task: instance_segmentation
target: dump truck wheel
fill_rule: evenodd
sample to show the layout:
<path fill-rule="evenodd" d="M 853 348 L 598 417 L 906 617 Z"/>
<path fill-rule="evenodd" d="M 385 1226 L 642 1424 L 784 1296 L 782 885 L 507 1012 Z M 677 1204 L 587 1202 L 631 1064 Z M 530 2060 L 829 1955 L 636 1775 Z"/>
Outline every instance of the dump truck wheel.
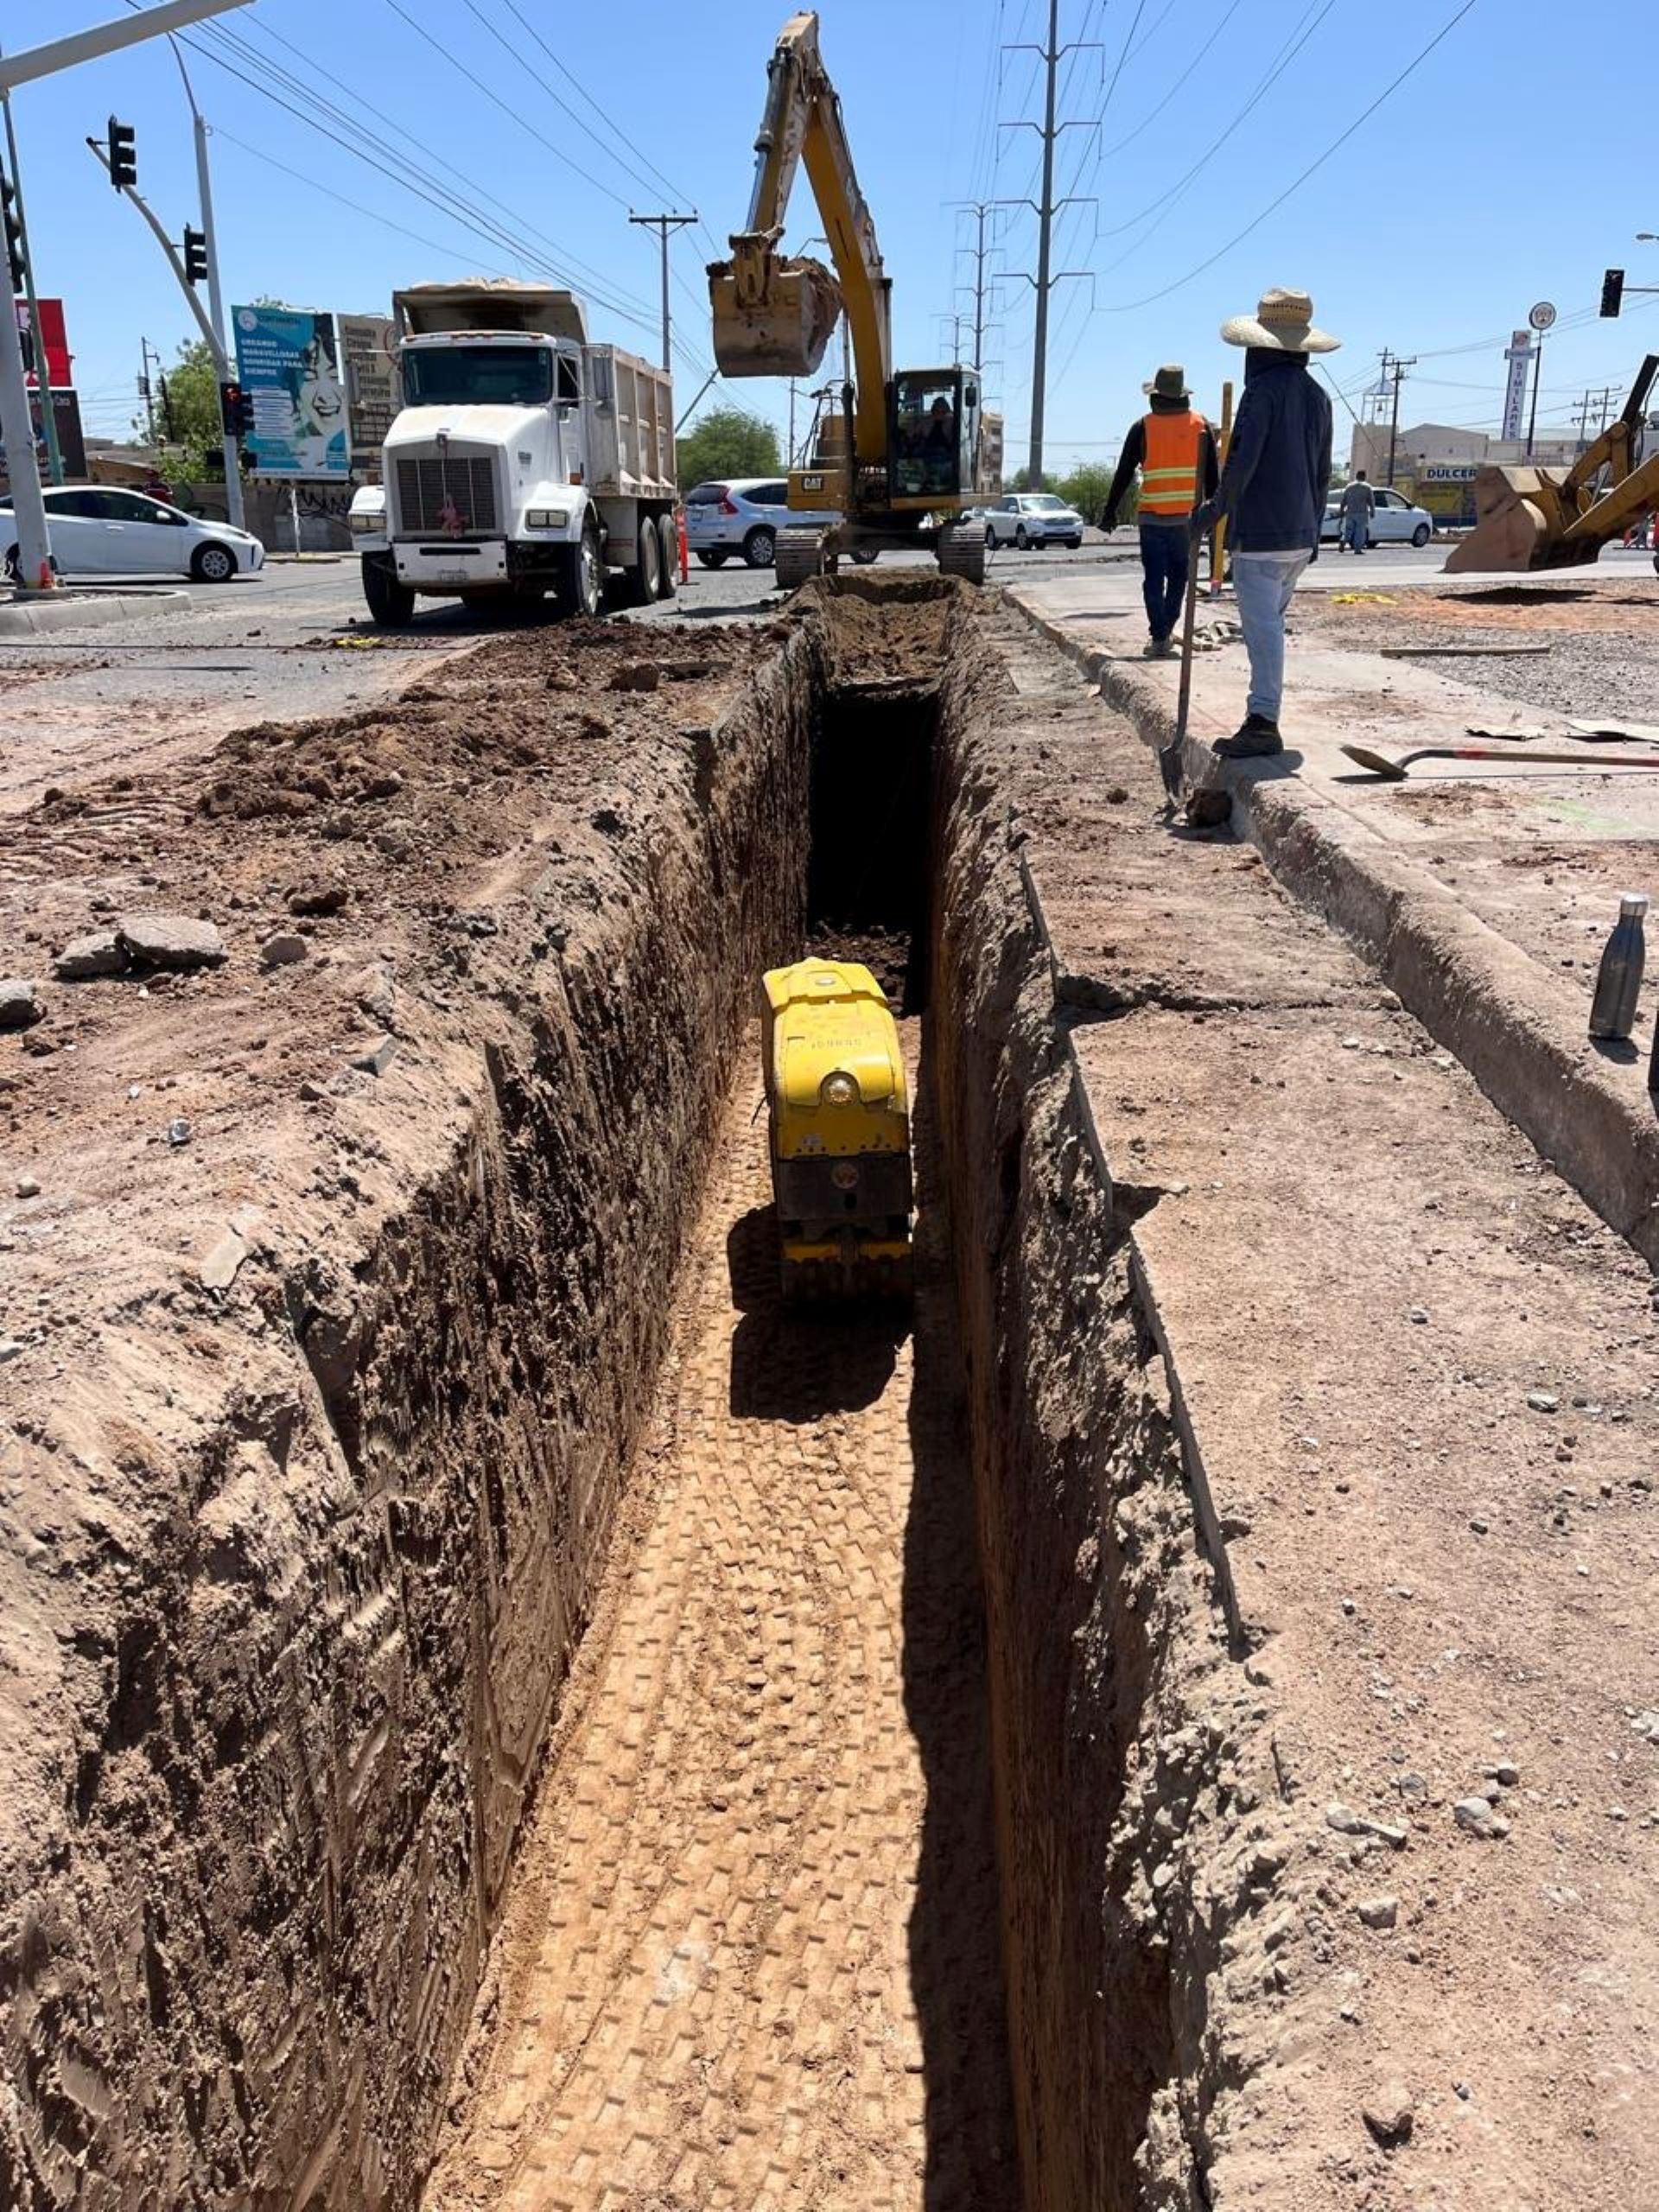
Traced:
<path fill-rule="evenodd" d="M 984 537 L 974 525 L 956 525 L 941 531 L 938 542 L 938 560 L 941 573 L 956 575 L 972 584 L 981 585 L 985 580 L 988 548 Z"/>
<path fill-rule="evenodd" d="M 677 535 L 672 516 L 665 514 L 658 517 L 656 526 L 660 550 L 658 596 L 664 600 L 674 599 L 677 589 Z"/>
<path fill-rule="evenodd" d="M 625 594 L 627 604 L 641 607 L 654 602 L 660 595 L 662 560 L 660 543 L 653 518 L 642 516 L 638 525 L 635 556 L 626 572 Z"/>
<path fill-rule="evenodd" d="M 579 546 L 566 550 L 558 578 L 556 601 L 562 615 L 595 619 L 600 613 L 603 593 L 603 575 L 597 533 L 590 521 L 584 528 Z"/>
<path fill-rule="evenodd" d="M 414 591 L 399 582 L 385 564 L 385 556 L 364 556 L 362 562 L 362 580 L 365 599 L 372 619 L 378 626 L 393 628 L 405 627 L 413 618 L 416 598 Z"/>
<path fill-rule="evenodd" d="M 778 535 L 776 544 L 775 571 L 779 588 L 791 591 L 824 572 L 826 549 L 824 533 L 810 530 L 786 530 Z"/>

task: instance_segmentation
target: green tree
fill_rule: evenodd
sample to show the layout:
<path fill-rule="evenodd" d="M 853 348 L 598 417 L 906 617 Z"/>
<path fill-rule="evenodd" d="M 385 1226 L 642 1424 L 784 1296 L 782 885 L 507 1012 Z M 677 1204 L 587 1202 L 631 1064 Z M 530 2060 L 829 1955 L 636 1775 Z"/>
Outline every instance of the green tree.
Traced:
<path fill-rule="evenodd" d="M 734 405 L 710 410 L 677 445 L 678 482 L 683 492 L 708 479 L 755 477 L 782 474 L 783 463 L 776 429 L 764 419 Z"/>
<path fill-rule="evenodd" d="M 175 464 L 187 475 L 222 474 L 221 428 L 217 370 L 205 339 L 182 343 L 176 359 L 154 387 L 153 400 L 159 442 L 165 455 L 177 457 Z M 135 418 L 134 429 L 143 435 L 148 435 L 148 418 Z"/>
<path fill-rule="evenodd" d="M 1027 492 L 1030 488 L 1030 474 L 1027 467 L 1022 467 L 1015 471 L 1009 487 L 1010 491 L 1016 493 Z"/>
<path fill-rule="evenodd" d="M 1077 509 L 1086 523 L 1096 524 L 1109 492 L 1113 471 L 1102 463 L 1084 462 L 1075 467 L 1070 474 L 1055 482 L 1052 488 L 1064 499 Z M 1133 502 L 1125 500 L 1129 512 L 1122 518 L 1128 519 L 1133 518 Z"/>

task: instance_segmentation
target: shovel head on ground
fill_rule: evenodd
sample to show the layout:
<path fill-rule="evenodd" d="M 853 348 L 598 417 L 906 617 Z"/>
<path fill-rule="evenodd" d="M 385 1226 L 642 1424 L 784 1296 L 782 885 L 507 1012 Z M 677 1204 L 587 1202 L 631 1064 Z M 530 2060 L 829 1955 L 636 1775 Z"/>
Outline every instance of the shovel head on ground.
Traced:
<path fill-rule="evenodd" d="M 1556 751 L 1515 752 L 1491 746 L 1432 746 L 1414 749 L 1395 759 L 1362 745 L 1343 743 L 1339 750 L 1367 772 L 1390 781 L 1406 780 L 1410 763 L 1428 758 L 1503 763 L 1512 766 L 1531 764 L 1567 766 L 1600 772 L 1618 769 L 1659 769 L 1659 755 L 1589 755 Z"/>

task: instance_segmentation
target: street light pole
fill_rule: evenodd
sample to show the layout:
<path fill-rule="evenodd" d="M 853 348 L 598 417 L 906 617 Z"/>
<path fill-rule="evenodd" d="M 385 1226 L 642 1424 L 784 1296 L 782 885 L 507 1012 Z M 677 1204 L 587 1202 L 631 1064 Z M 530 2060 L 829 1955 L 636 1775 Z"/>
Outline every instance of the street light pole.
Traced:
<path fill-rule="evenodd" d="M 176 38 L 169 38 L 192 111 L 200 213 L 207 269 L 210 319 L 214 334 L 217 375 L 220 385 L 231 378 L 227 348 L 207 147 L 207 127 L 197 105 Z M 235 431 L 221 420 L 223 462 L 226 491 L 227 520 L 233 529 L 246 528 L 238 447 Z"/>
<path fill-rule="evenodd" d="M 1528 461 L 1533 458 L 1540 387 L 1541 359 L 1544 334 L 1541 329 L 1537 334 L 1534 353 L 1534 373 L 1525 453 Z"/>

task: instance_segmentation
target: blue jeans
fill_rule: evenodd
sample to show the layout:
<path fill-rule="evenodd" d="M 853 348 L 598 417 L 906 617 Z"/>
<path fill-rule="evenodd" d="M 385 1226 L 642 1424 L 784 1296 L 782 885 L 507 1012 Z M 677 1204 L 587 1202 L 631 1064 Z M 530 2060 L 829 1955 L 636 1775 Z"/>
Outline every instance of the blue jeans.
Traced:
<path fill-rule="evenodd" d="M 1362 512 L 1345 515 L 1343 518 L 1343 540 L 1351 551 L 1357 554 L 1366 550 L 1369 534 L 1369 518 Z"/>
<path fill-rule="evenodd" d="M 1233 576 L 1238 614 L 1250 661 L 1251 680 L 1247 710 L 1277 724 L 1282 699 L 1284 672 L 1284 622 L 1297 582 L 1311 558 L 1311 552 L 1239 552 L 1233 555 Z"/>
<path fill-rule="evenodd" d="M 1140 542 L 1143 571 L 1143 597 L 1153 639 L 1161 642 L 1171 636 L 1179 618 L 1188 575 L 1190 557 L 1188 526 L 1185 518 L 1167 520 L 1141 519 L 1140 525 Z"/>

